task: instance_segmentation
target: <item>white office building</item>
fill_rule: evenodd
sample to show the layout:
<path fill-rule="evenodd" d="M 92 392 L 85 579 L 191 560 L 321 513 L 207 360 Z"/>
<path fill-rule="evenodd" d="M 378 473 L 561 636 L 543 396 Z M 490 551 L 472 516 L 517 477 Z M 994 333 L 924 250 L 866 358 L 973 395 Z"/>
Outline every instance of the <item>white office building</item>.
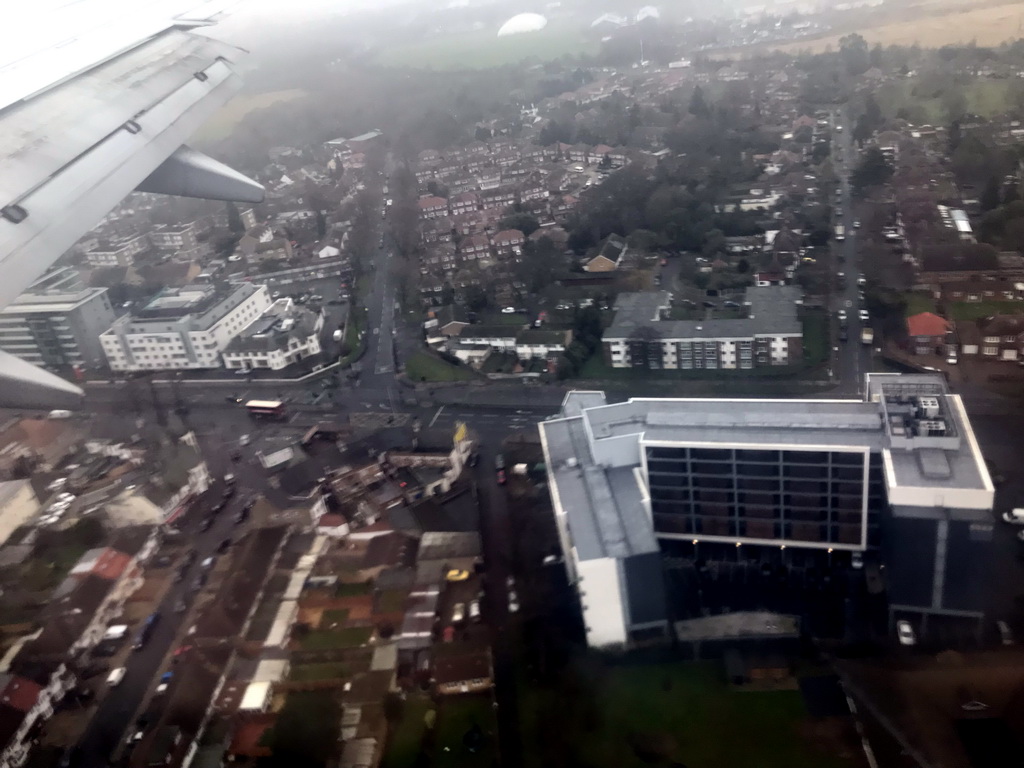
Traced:
<path fill-rule="evenodd" d="M 792 563 L 794 558 L 823 569 L 868 552 L 885 566 L 890 612 L 981 619 L 986 605 L 986 551 L 992 536 L 993 485 L 960 397 L 949 393 L 943 378 L 932 375 L 868 374 L 865 400 L 636 399 L 610 405 L 602 392 L 573 392 L 566 396 L 560 417 L 541 423 L 540 431 L 555 516 L 570 581 L 578 586 L 589 644 L 596 646 L 629 646 L 666 627 L 668 611 L 659 551 L 725 562 Z"/>
<path fill-rule="evenodd" d="M 107 288 L 75 288 L 39 290 L 43 285 L 41 281 L 0 311 L 0 349 L 35 365 L 57 370 L 75 367 L 97 367 L 105 361 L 99 337 L 111 324 L 116 316 L 110 303 Z"/>
<path fill-rule="evenodd" d="M 272 304 L 266 286 L 242 283 L 229 285 L 195 285 L 164 290 L 139 311 L 118 319 L 99 339 L 111 371 L 180 370 L 221 367 L 221 355 L 231 341 L 263 313 Z"/>
<path fill-rule="evenodd" d="M 230 342 L 223 353 L 225 368 L 246 370 L 264 368 L 274 370 L 279 370 L 321 352 L 320 335 L 324 322 L 324 314 L 296 304 L 292 298 L 283 298 L 276 301 L 259 317 Z"/>

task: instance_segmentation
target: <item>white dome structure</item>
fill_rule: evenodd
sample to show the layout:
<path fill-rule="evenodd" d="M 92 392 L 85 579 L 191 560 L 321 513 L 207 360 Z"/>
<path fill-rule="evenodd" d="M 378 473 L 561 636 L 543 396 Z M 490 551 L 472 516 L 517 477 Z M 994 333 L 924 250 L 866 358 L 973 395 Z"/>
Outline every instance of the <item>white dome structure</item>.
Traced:
<path fill-rule="evenodd" d="M 506 21 L 501 27 L 498 32 L 498 36 L 503 36 L 538 31 L 547 26 L 547 19 L 542 15 L 535 13 L 523 13 L 515 16 Z"/>

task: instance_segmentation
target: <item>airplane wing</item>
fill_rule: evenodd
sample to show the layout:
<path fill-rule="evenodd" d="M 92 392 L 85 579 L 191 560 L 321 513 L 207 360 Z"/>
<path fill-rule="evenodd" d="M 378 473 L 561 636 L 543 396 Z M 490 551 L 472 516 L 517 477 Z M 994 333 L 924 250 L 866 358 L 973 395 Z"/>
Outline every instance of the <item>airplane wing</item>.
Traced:
<path fill-rule="evenodd" d="M 261 202 L 264 190 L 256 182 L 185 145 L 186 140 L 237 91 L 240 83 L 234 66 L 245 52 L 189 30 L 212 23 L 227 4 L 224 0 L 212 0 L 195 8 L 197 0 L 34 0 L 30 8 L 13 11 L 0 30 L 0 276 L 0 307 L 6 306 L 132 190 L 247 202 Z M 39 370 L 38 385 L 64 392 L 68 383 Z M 0 357 L 0 378 L 9 368 Z M 24 380 L 24 369 L 13 377 Z"/>

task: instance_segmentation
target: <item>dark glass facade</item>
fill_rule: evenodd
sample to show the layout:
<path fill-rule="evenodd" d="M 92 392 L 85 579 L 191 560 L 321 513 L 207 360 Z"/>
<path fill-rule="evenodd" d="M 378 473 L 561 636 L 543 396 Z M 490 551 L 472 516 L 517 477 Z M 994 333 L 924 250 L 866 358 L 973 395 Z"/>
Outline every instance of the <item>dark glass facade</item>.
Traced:
<path fill-rule="evenodd" d="M 779 540 L 789 543 L 860 545 L 866 459 L 868 463 L 868 546 L 877 545 L 876 518 L 885 501 L 880 455 L 873 454 L 797 449 L 756 449 L 647 446 L 646 451 L 654 526 L 657 533 L 747 539 Z"/>

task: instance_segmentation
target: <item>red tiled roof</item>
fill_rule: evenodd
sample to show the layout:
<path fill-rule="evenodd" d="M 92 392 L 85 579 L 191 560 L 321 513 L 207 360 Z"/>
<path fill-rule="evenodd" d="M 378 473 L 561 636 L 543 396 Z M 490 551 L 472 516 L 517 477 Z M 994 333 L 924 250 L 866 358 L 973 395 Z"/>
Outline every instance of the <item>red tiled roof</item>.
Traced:
<path fill-rule="evenodd" d="M 36 703 L 42 688 L 39 684 L 22 677 L 14 676 L 8 683 L 0 696 L 0 702 L 21 712 L 28 713 Z"/>
<path fill-rule="evenodd" d="M 418 200 L 418 204 L 419 208 L 424 209 L 434 207 L 447 206 L 447 200 L 440 197 L 432 196 L 430 197 L 425 197 Z"/>
<path fill-rule="evenodd" d="M 265 714 L 255 716 L 245 721 L 235 730 L 229 749 L 231 754 L 249 757 L 268 757 L 271 753 L 270 748 L 260 744 L 265 732 L 273 726 L 277 718 L 277 714 Z"/>
<path fill-rule="evenodd" d="M 940 336 L 945 334 L 949 329 L 949 324 L 947 320 L 931 312 L 923 312 L 907 318 L 908 335 L 913 337 L 922 336 Z"/>
<path fill-rule="evenodd" d="M 318 528 L 332 528 L 339 527 L 345 524 L 346 520 L 342 515 L 333 513 L 327 513 L 320 518 L 317 524 Z"/>
<path fill-rule="evenodd" d="M 131 557 L 112 548 L 107 547 L 100 555 L 93 567 L 91 573 L 102 578 L 112 581 L 119 579 L 126 569 L 131 561 Z"/>

